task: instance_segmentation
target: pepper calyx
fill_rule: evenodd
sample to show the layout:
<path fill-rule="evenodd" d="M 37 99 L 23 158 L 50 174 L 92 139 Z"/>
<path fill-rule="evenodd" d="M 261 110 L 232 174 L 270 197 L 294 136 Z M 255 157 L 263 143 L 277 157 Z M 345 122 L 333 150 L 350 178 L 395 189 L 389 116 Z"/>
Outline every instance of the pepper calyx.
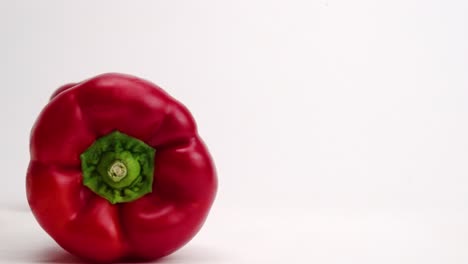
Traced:
<path fill-rule="evenodd" d="M 111 204 L 129 202 L 137 199 L 152 191 L 154 164 L 154 157 L 156 150 L 140 140 L 127 135 L 118 131 L 115 131 L 98 139 L 85 151 L 80 156 L 83 180 L 83 184 L 100 196 L 107 199 Z"/>

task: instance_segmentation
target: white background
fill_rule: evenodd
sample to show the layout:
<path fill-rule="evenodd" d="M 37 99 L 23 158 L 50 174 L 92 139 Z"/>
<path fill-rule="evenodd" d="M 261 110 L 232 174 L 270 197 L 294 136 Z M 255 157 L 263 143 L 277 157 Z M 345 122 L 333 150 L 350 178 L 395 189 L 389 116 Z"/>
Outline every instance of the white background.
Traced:
<path fill-rule="evenodd" d="M 191 243 L 160 263 L 468 263 L 468 2 L 461 0 L 398 0 L 394 1 L 334 0 L 282 1 L 7 1 L 0 0 L 0 119 L 1 123 L 0 262 L 73 262 L 77 260 L 62 252 L 38 226 L 29 212 L 25 196 L 25 173 L 28 163 L 29 130 L 53 90 L 62 84 L 82 80 L 104 72 L 122 72 L 136 75 L 155 82 L 181 101 L 191 110 L 216 163 L 219 176 L 218 197 L 206 225 Z"/>

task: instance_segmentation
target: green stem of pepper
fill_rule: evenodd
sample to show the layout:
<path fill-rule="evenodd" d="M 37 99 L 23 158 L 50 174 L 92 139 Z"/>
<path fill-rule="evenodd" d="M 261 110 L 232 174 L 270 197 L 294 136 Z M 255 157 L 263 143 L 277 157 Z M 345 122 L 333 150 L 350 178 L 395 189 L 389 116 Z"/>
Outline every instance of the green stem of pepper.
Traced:
<path fill-rule="evenodd" d="M 83 184 L 102 197 L 113 203 L 129 202 L 139 198 L 144 195 L 152 191 L 155 150 L 141 141 L 119 132 L 115 131 L 97 140 L 80 156 L 82 164 L 83 180 Z"/>

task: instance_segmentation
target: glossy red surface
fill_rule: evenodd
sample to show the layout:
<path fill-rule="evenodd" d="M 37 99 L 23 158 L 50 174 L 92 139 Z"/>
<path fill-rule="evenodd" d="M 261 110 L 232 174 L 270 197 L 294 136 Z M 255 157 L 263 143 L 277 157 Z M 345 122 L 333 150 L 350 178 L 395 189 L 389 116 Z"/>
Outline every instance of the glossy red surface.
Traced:
<path fill-rule="evenodd" d="M 76 84 L 63 85 L 54 93 L 49 103 L 40 114 L 32 130 L 30 144 L 31 160 L 27 175 L 27 190 L 28 200 L 33 213 L 41 226 L 58 244 L 71 253 L 91 261 L 112 262 L 127 258 L 155 259 L 170 254 L 188 242 L 203 225 L 216 194 L 217 180 L 214 166 L 206 147 L 197 134 L 195 122 L 187 109 L 154 84 L 132 76 L 112 73 L 98 76 Z M 116 130 L 139 139 L 156 149 L 153 192 L 133 202 L 112 205 L 82 184 L 80 156 L 96 139 Z"/>

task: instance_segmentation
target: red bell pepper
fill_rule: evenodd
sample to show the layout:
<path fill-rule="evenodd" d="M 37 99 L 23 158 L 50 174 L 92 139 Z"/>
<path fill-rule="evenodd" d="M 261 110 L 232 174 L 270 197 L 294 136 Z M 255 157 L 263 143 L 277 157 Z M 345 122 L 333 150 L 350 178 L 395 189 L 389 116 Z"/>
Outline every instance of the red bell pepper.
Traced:
<path fill-rule="evenodd" d="M 33 213 L 42 228 L 63 248 L 73 254 L 92 261 L 111 262 L 127 259 L 138 259 L 151 260 L 170 254 L 185 244 L 198 232 L 205 220 L 215 197 L 217 182 L 214 166 L 207 150 L 197 133 L 195 122 L 187 109 L 156 85 L 133 76 L 112 73 L 98 76 L 76 84 L 65 85 L 57 90 L 39 116 L 31 132 L 30 150 L 31 158 L 27 174 L 27 198 Z"/>

